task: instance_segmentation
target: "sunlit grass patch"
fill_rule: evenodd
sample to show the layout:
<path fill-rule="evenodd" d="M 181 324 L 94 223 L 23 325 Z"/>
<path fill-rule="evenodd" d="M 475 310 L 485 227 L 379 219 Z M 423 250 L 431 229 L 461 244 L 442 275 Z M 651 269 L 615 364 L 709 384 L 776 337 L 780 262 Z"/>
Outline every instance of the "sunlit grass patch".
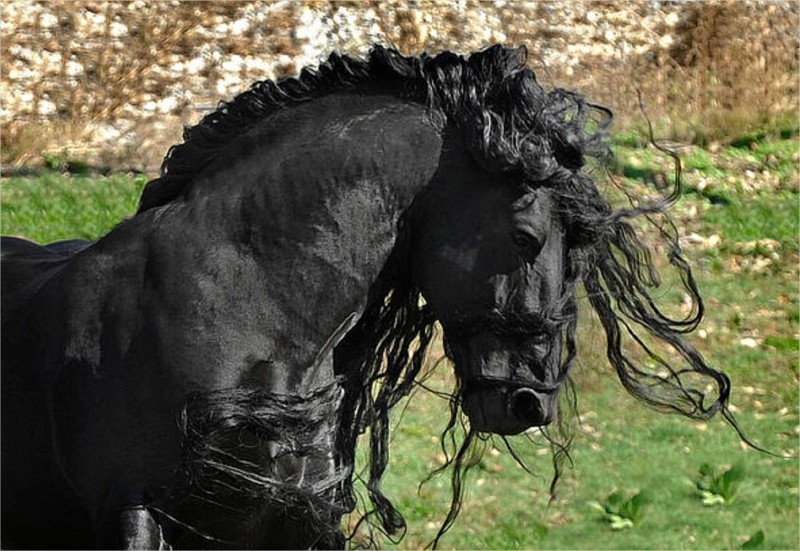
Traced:
<path fill-rule="evenodd" d="M 0 228 L 4 235 L 13 235 L 44 243 L 65 239 L 96 239 L 106 233 L 118 223 L 135 212 L 140 192 L 147 180 L 143 177 L 134 178 L 121 174 L 100 178 L 93 178 L 82 176 L 67 176 L 52 172 L 37 178 L 15 178 L 3 179 L 0 183 Z"/>

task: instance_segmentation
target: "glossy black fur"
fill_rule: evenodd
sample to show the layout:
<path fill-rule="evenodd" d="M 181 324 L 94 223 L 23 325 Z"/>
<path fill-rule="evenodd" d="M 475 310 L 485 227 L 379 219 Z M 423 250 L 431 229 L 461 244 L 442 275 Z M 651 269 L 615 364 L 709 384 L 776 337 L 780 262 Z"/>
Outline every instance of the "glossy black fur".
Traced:
<path fill-rule="evenodd" d="M 94 244 L 70 242 L 43 247 L 11 238 L 2 241 L 2 543 L 4 547 L 64 548 L 152 546 L 262 548 L 342 547 L 341 516 L 357 506 L 353 471 L 357 436 L 369 430 L 366 518 L 391 534 L 403 531 L 405 521 L 380 488 L 389 452 L 389 412 L 415 385 L 438 319 L 458 376 L 449 431 L 464 408 L 470 430 L 454 461 L 454 500 L 443 531 L 457 515 L 465 458 L 480 432 L 511 435 L 558 420 L 558 396 L 574 359 L 578 285 L 582 283 L 608 334 L 609 358 L 629 392 L 651 404 L 701 419 L 726 410 L 730 383 L 680 337 L 695 327 L 703 313 L 697 290 L 667 220 L 657 226 L 698 309 L 685 321 L 663 316 L 648 291 L 659 282 L 646 250 L 626 220 L 644 214 L 656 219 L 679 191 L 655 206 L 614 211 L 582 169 L 587 155 L 600 154 L 610 114 L 568 91 L 544 91 L 524 64 L 524 51 L 497 47 L 464 58 L 451 53 L 413 59 L 376 46 L 365 61 L 334 54 L 315 71 L 305 69 L 298 79 L 261 82 L 185 131 L 184 143 L 171 148 L 158 179 L 147 184 L 137 213 Z M 674 368 L 630 333 L 666 374 L 639 368 L 625 354 L 620 327 L 641 326 L 683 358 Z M 704 389 L 710 380 L 716 388 L 709 398 Z"/>

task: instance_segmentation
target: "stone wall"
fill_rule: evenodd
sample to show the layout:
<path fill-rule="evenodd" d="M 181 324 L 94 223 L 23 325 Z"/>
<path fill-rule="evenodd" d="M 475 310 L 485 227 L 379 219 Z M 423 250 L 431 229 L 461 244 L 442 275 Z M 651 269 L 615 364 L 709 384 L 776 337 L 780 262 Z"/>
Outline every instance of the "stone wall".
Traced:
<path fill-rule="evenodd" d="M 798 4 L 792 1 L 666 2 L 652 0 L 583 2 L 440 0 L 402 2 L 393 0 L 353 1 L 180 2 L 176 1 L 14 0 L 3 3 L 0 27 L 0 69 L 3 81 L 0 113 L 4 165 L 39 163 L 42 153 L 79 157 L 98 163 L 120 163 L 154 170 L 169 145 L 180 140 L 181 125 L 194 123 L 220 100 L 234 96 L 253 81 L 295 74 L 305 66 L 318 64 L 332 49 L 360 56 L 374 43 L 392 44 L 408 55 L 449 49 L 466 53 L 498 42 L 527 45 L 531 65 L 544 83 L 579 90 L 624 115 L 635 110 L 635 88 L 645 91 L 654 108 L 687 101 L 685 95 L 669 91 L 711 71 L 720 82 L 714 101 L 725 103 L 724 91 L 735 87 L 720 70 L 723 62 L 733 76 L 755 70 L 754 85 L 773 88 L 766 110 L 784 108 L 796 100 Z M 691 101 L 707 101 L 699 92 Z"/>

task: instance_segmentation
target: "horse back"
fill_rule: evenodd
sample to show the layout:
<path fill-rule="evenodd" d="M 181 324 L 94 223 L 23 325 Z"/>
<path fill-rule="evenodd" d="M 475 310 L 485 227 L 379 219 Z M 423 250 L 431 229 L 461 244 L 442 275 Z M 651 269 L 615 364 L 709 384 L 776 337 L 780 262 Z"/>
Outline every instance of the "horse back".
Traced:
<path fill-rule="evenodd" d="M 79 240 L 62 241 L 43 246 L 24 239 L 2 236 L 0 240 L 0 292 L 2 299 L 2 325 L 13 318 L 15 312 L 25 305 L 28 301 L 53 275 L 79 252 L 90 246 L 91 242 Z"/>

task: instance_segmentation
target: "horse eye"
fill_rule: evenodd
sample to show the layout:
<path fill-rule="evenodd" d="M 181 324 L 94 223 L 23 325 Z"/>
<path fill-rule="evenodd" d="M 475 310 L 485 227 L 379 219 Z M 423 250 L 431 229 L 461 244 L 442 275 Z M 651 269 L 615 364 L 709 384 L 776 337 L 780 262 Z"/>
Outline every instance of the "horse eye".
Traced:
<path fill-rule="evenodd" d="M 540 238 L 530 233 L 523 230 L 515 230 L 513 234 L 513 240 L 517 248 L 520 255 L 525 259 L 531 261 L 537 257 L 543 248 L 546 236 Z"/>

